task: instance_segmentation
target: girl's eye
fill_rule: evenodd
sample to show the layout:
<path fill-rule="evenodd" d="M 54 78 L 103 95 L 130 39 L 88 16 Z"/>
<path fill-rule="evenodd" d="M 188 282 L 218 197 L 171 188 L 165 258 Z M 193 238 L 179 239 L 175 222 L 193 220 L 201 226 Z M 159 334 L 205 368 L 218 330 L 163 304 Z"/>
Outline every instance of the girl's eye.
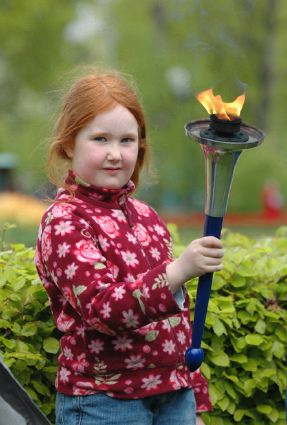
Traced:
<path fill-rule="evenodd" d="M 107 141 L 108 140 L 104 137 L 102 136 L 99 136 L 95 137 L 92 139 L 98 142 L 103 143 Z"/>
<path fill-rule="evenodd" d="M 129 143 L 134 142 L 134 139 L 132 138 L 124 138 L 120 141 L 123 143 Z"/>

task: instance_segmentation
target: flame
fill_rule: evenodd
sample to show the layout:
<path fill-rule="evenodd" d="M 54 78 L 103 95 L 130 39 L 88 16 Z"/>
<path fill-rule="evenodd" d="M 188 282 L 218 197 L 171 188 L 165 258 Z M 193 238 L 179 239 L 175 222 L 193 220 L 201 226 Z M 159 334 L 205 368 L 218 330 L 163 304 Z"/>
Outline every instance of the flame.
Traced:
<path fill-rule="evenodd" d="M 233 120 L 238 117 L 239 117 L 245 100 L 245 94 L 242 94 L 236 98 L 233 102 L 227 103 L 223 101 L 220 95 L 215 96 L 212 89 L 208 89 L 199 93 L 196 97 L 198 101 L 202 104 L 209 114 L 216 114 L 218 119 L 227 120 Z"/>

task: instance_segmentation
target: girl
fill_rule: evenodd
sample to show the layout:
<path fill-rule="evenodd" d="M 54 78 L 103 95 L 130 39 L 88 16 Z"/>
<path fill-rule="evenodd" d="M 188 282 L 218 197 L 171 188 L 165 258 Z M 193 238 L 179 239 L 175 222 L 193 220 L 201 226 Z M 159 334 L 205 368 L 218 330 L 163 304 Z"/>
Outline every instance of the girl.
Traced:
<path fill-rule="evenodd" d="M 220 270 L 223 253 L 221 242 L 214 237 L 205 237 L 192 242 L 178 259 L 173 258 L 169 232 L 155 211 L 148 205 L 131 196 L 139 181 L 139 174 L 147 159 L 148 144 L 144 114 L 135 92 L 119 73 L 112 72 L 87 75 L 75 82 L 66 96 L 49 152 L 48 169 L 50 180 L 60 187 L 55 200 L 44 215 L 40 227 L 35 260 L 39 275 L 47 291 L 56 325 L 63 334 L 60 345 L 59 366 L 56 381 L 57 394 L 56 413 L 57 425 L 110 425 L 144 425 L 195 424 L 195 393 L 198 412 L 211 409 L 206 382 L 199 372 L 190 373 L 184 362 L 185 352 L 191 341 L 189 302 L 185 282 L 195 276 Z"/>

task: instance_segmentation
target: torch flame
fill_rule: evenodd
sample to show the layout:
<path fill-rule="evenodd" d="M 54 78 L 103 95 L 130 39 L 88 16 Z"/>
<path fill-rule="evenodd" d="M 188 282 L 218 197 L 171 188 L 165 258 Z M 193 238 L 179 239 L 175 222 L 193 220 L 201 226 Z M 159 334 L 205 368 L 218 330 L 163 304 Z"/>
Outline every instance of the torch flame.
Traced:
<path fill-rule="evenodd" d="M 245 94 L 242 94 L 236 98 L 233 102 L 227 103 L 223 101 L 220 95 L 215 96 L 212 89 L 207 89 L 207 90 L 200 92 L 196 97 L 198 101 L 202 104 L 209 114 L 216 114 L 218 119 L 227 120 L 233 120 L 238 117 L 239 117 L 245 100 Z"/>

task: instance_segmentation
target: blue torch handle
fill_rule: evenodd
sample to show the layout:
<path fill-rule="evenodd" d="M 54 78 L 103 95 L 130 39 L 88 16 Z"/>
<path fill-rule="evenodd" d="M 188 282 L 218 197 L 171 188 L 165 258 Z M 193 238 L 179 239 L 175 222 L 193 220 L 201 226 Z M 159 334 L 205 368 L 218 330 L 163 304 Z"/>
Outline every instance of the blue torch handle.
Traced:
<path fill-rule="evenodd" d="M 185 357 L 186 363 L 190 371 L 194 371 L 199 368 L 204 358 L 204 353 L 201 347 L 201 342 L 203 334 L 208 305 L 209 301 L 213 277 L 213 273 L 208 273 L 200 277 L 199 276 L 197 291 L 193 324 L 192 335 L 192 344 L 186 352 Z M 220 239 L 223 221 L 223 217 L 214 217 L 206 215 L 205 219 L 204 236 L 214 236 Z"/>

